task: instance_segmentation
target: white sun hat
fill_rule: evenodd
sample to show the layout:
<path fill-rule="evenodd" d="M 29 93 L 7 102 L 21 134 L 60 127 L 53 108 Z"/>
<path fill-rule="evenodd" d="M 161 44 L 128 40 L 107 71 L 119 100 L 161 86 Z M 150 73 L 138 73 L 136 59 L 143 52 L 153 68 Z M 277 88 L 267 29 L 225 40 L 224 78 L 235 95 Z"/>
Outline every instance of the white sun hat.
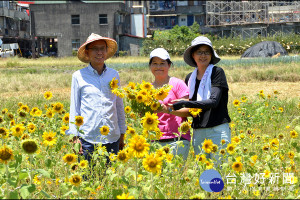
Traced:
<path fill-rule="evenodd" d="M 191 46 L 190 46 L 185 50 L 184 55 L 184 61 L 189 65 L 195 67 L 197 67 L 196 63 L 195 63 L 191 53 L 192 48 L 199 45 L 207 45 L 211 48 L 212 52 L 211 64 L 215 64 L 219 62 L 221 60 L 220 58 L 214 50 L 213 47 L 212 43 L 207 37 L 203 36 L 198 36 L 191 42 Z"/>
<path fill-rule="evenodd" d="M 157 48 L 153 50 L 150 54 L 150 60 L 154 57 L 158 57 L 164 60 L 165 60 L 169 59 L 170 61 L 170 56 L 168 52 L 163 48 Z"/>
<path fill-rule="evenodd" d="M 90 61 L 85 51 L 86 51 L 86 46 L 91 43 L 95 41 L 102 40 L 103 40 L 106 42 L 107 48 L 107 59 L 111 57 L 116 53 L 117 49 L 118 48 L 117 43 L 114 39 L 106 37 L 104 37 L 94 33 L 92 33 L 87 39 L 85 43 L 81 45 L 79 49 L 78 50 L 77 55 L 78 59 L 85 63 L 89 63 Z"/>

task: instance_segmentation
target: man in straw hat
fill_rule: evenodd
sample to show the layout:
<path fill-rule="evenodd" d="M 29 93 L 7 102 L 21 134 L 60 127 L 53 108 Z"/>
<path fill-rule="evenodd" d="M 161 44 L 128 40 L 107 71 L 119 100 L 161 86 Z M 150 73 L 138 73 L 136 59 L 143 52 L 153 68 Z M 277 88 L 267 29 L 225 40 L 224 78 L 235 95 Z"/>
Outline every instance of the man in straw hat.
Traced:
<path fill-rule="evenodd" d="M 89 63 L 88 66 L 73 73 L 72 78 L 70 112 L 70 120 L 69 129 L 65 133 L 74 135 L 72 142 L 81 144 L 79 154 L 83 154 L 86 160 L 91 161 L 91 155 L 95 149 L 95 146 L 100 143 L 105 146 L 108 152 L 112 152 L 116 154 L 124 145 L 124 134 L 126 130 L 124 107 L 122 99 L 113 94 L 111 91 L 110 83 L 113 78 L 119 80 L 119 75 L 117 71 L 106 66 L 105 60 L 113 56 L 117 49 L 117 44 L 115 40 L 92 33 L 87 39 L 85 43 L 78 49 L 77 58 L 85 63 Z M 78 116 L 84 117 L 82 126 L 76 125 L 75 118 Z M 106 134 L 101 134 L 100 128 L 106 127 Z M 120 85 L 120 81 L 118 81 L 118 85 Z"/>

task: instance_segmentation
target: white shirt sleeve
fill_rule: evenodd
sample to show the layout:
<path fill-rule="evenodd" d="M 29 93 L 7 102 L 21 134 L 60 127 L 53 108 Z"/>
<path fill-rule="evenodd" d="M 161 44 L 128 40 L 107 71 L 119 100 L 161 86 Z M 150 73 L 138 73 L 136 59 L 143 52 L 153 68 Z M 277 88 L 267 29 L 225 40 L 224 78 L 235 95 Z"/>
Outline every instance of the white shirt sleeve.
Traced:
<path fill-rule="evenodd" d="M 76 79 L 75 72 L 72 77 L 71 91 L 70 106 L 69 126 L 69 128 L 66 132 L 66 135 L 74 134 L 75 136 L 79 136 L 76 125 L 70 122 L 75 122 L 75 116 L 79 116 L 81 115 L 80 110 L 80 104 L 81 106 L 80 97 L 80 92 L 77 77 Z"/>

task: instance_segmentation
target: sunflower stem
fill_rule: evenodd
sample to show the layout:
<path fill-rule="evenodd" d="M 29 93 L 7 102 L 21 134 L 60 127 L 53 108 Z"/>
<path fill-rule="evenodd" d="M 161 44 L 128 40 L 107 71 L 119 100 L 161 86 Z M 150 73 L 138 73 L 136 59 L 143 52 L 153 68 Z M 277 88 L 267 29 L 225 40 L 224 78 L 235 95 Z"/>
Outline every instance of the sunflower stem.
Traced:
<path fill-rule="evenodd" d="M 137 189 L 137 183 L 138 169 L 138 161 L 136 157 L 135 161 L 136 159 L 136 163 L 135 172 L 136 170 L 135 182 L 136 184 L 135 183 Z"/>
<path fill-rule="evenodd" d="M 9 185 L 8 181 L 9 175 L 9 170 L 7 165 L 9 164 L 5 164 L 6 171 L 7 177 L 6 187 L 7 193 L 7 199 L 9 199 L 9 188 L 8 183 Z"/>
<path fill-rule="evenodd" d="M 32 157 L 30 154 L 29 158 L 30 172 L 30 184 L 32 185 L 33 176 L 32 173 Z"/>

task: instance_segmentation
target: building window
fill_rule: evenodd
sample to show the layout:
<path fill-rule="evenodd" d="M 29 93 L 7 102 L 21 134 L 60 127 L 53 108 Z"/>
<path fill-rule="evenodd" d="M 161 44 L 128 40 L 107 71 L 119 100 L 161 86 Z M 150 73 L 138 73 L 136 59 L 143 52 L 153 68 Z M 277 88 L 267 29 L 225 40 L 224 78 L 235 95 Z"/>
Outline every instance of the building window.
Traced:
<path fill-rule="evenodd" d="M 71 15 L 71 21 L 72 25 L 79 25 L 80 23 L 80 15 Z"/>
<path fill-rule="evenodd" d="M 108 14 L 99 14 L 99 24 L 102 25 L 107 25 L 108 24 L 107 15 Z"/>
<path fill-rule="evenodd" d="M 80 39 L 72 39 L 72 50 L 78 50 L 78 49 L 80 46 Z"/>

